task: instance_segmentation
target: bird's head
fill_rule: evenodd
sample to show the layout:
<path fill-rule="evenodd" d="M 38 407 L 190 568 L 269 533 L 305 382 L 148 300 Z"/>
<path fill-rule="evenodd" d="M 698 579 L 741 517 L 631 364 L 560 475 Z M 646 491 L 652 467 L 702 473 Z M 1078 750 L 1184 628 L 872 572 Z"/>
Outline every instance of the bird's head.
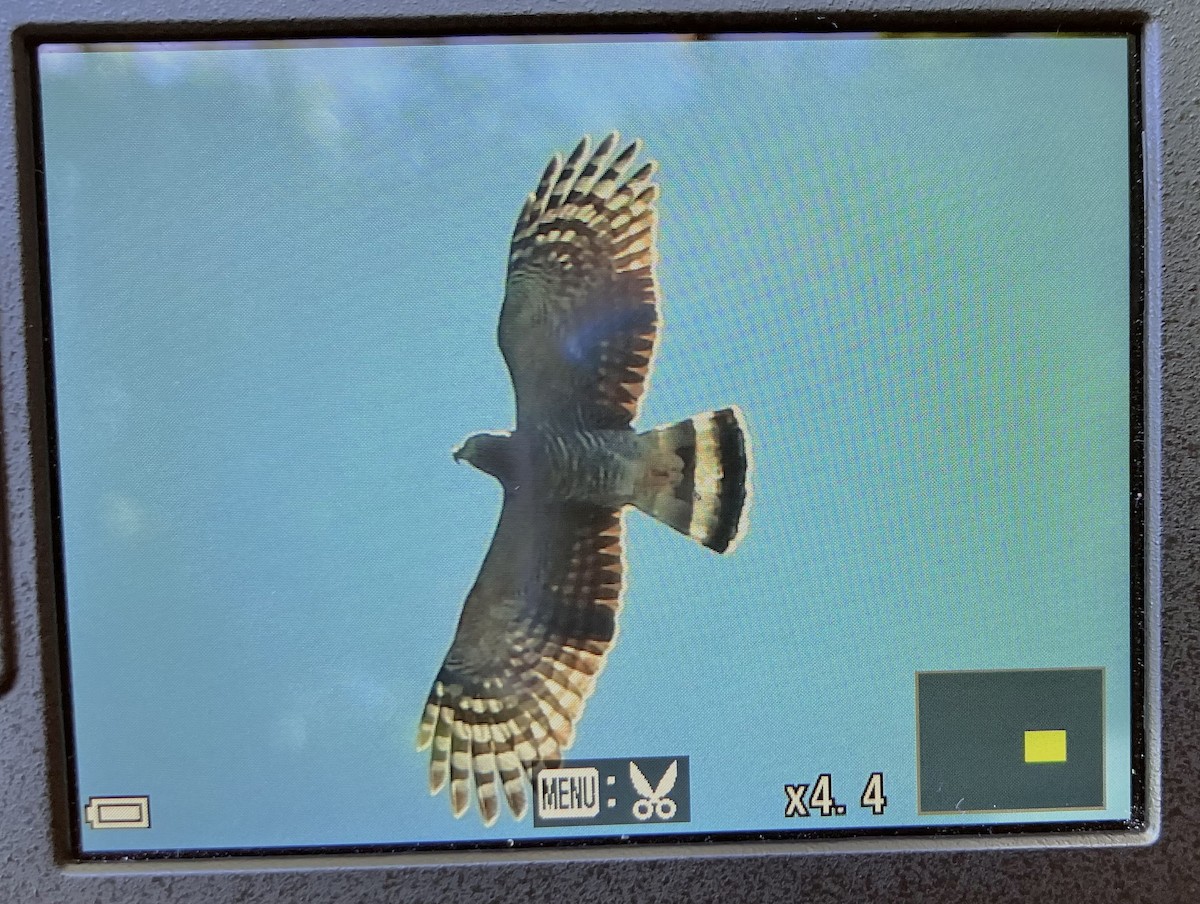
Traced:
<path fill-rule="evenodd" d="M 509 466 L 509 435 L 482 433 L 468 437 L 452 454 L 454 461 L 466 461 L 478 469 L 503 481 L 511 470 Z"/>

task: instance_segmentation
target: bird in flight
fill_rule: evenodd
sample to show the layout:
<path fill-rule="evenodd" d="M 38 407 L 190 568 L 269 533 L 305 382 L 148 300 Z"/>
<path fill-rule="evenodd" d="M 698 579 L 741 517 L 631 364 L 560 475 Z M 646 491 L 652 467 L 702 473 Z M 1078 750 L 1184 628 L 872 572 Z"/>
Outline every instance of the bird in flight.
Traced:
<path fill-rule="evenodd" d="M 504 494 L 501 514 L 476 582 L 468 593 L 453 640 L 426 702 L 418 731 L 417 749 L 431 748 L 428 789 L 436 796 L 448 783 L 451 809 L 457 818 L 469 808 L 472 788 L 485 826 L 496 823 L 502 795 L 516 820 L 524 816 L 535 768 L 558 765 L 615 640 L 622 601 L 624 511 L 630 505 L 719 553 L 731 551 L 742 534 L 749 501 L 750 458 L 747 431 L 738 407 L 723 408 L 640 433 L 632 426 L 649 379 L 660 320 L 655 272 L 658 187 L 653 160 L 635 167 L 640 141 L 619 149 L 615 132 L 593 149 L 586 135 L 565 161 L 556 153 L 518 215 L 511 245 L 497 339 L 515 390 L 516 429 L 510 433 L 470 436 L 453 454 L 500 481 Z"/>

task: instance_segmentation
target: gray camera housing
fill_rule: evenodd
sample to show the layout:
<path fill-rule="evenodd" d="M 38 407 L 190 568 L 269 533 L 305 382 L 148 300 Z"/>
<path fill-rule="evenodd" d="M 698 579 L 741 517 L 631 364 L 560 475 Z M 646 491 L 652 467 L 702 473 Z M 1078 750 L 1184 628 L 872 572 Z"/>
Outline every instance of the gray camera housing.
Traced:
<path fill-rule="evenodd" d="M 1196 606 L 1200 538 L 1188 516 L 1200 502 L 1194 419 L 1200 373 L 1196 240 L 1200 233 L 1200 18 L 1188 0 L 1057 1 L 845 0 L 793 6 L 773 0 L 581 2 L 444 0 L 435 9 L 413 0 L 210 0 L 97 0 L 18 0 L 0 9 L 9 78 L 3 87 L 4 128 L 0 130 L 0 246 L 3 256 L 0 327 L 5 520 L 0 570 L 0 900 L 163 902 L 448 900 L 763 901 L 799 898 L 814 901 L 1191 900 L 1200 890 L 1200 618 Z M 42 41 L 117 41 L 486 33 L 728 30 L 1024 32 L 1066 30 L 1133 32 L 1140 42 L 1145 246 L 1144 373 L 1145 801 L 1138 826 L 1127 831 L 905 836 L 815 840 L 624 845 L 440 853 L 346 854 L 73 863 L 56 592 L 44 336 L 31 47 Z"/>

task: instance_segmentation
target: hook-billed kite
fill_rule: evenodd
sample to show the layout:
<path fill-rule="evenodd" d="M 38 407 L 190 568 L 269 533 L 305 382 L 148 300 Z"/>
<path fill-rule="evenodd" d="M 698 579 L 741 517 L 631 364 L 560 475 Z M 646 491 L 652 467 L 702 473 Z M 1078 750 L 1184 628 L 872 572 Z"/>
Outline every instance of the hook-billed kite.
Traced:
<path fill-rule="evenodd" d="M 432 745 L 428 789 L 435 795 L 449 782 L 451 809 L 457 818 L 469 807 L 472 779 L 482 819 L 490 827 L 499 815 L 501 790 L 515 818 L 523 818 L 535 768 L 559 763 L 616 637 L 623 585 L 623 511 L 631 505 L 718 552 L 731 550 L 742 531 L 748 505 L 750 464 L 746 428 L 734 406 L 640 433 L 631 427 L 649 378 L 659 321 L 656 279 L 656 164 L 648 161 L 629 174 L 641 146 L 637 140 L 618 152 L 615 132 L 591 151 L 588 137 L 580 141 L 565 163 L 555 154 L 519 214 L 512 240 L 497 339 L 515 389 L 516 429 L 510 433 L 472 435 L 453 455 L 496 478 L 504 488 L 503 506 L 492 542 L 463 609 L 453 641 L 429 695 L 418 732 L 417 749 Z"/>

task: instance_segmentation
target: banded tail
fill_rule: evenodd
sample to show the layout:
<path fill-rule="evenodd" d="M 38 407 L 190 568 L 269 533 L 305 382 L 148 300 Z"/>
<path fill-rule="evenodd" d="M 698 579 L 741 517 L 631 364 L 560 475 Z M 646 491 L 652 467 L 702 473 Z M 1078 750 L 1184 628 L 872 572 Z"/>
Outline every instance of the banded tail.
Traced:
<path fill-rule="evenodd" d="M 751 457 L 747 430 L 739 408 L 731 407 L 703 414 L 640 434 L 643 469 L 633 503 L 642 511 L 719 553 L 731 550 L 743 534 L 751 495 L 750 484 Z"/>

